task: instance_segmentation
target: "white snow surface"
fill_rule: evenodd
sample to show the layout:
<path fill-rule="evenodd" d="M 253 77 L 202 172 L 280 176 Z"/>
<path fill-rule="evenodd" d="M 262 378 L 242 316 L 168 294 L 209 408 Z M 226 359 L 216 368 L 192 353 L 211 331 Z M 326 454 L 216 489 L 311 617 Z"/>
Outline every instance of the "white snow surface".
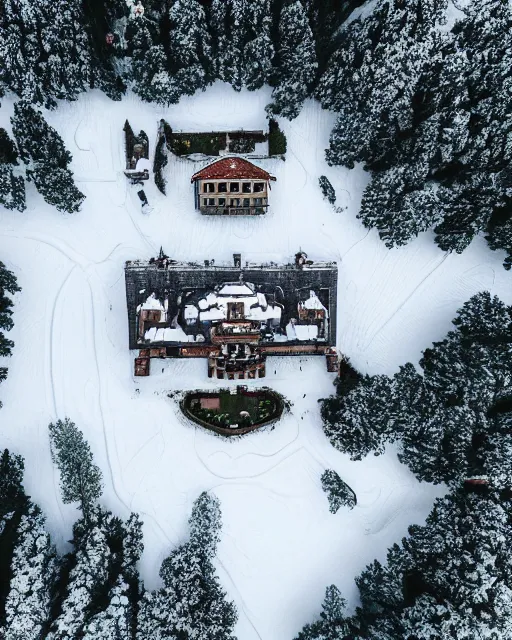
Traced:
<path fill-rule="evenodd" d="M 338 261 L 338 346 L 362 372 L 391 374 L 405 361 L 417 362 L 423 349 L 446 334 L 457 308 L 474 293 L 486 289 L 512 304 L 511 276 L 502 267 L 503 254 L 491 252 L 479 238 L 461 255 L 443 253 L 427 232 L 404 248 L 387 250 L 374 231 L 366 231 L 356 217 L 367 174 L 361 169 L 329 168 L 323 158 L 334 116 L 310 101 L 295 122 L 281 122 L 289 143 L 286 159 L 257 161 L 278 178 L 270 195 L 271 210 L 267 215 L 253 218 L 202 217 L 195 209 L 190 176 L 205 164 L 172 158 L 167 166 L 168 196 L 160 195 L 151 178 L 144 187 L 153 211 L 144 217 L 136 191 L 124 175 L 123 123 L 127 117 L 135 131 L 146 130 L 154 153 L 158 120 L 164 116 L 173 128 L 192 131 L 233 128 L 266 129 L 264 106 L 270 101 L 270 90 L 237 93 L 221 84 L 167 109 L 145 104 L 132 95 L 117 103 L 94 91 L 45 115 L 64 139 L 73 156 L 72 170 L 87 199 L 78 215 L 63 215 L 45 203 L 29 183 L 28 208 L 23 214 L 0 209 L 0 258 L 16 275 L 23 292 L 15 296 L 15 326 L 10 336 L 16 342 L 7 380 L 0 387 L 4 407 L 0 411 L 1 444 L 26 457 L 26 489 L 48 516 L 48 527 L 61 550 L 65 550 L 77 509 L 60 501 L 58 473 L 51 464 L 47 424 L 68 415 L 83 431 L 104 474 L 103 504 L 124 518 L 134 509 L 144 520 L 145 549 L 140 568 L 147 587 L 157 587 L 159 565 L 172 548 L 186 539 L 191 504 L 202 490 L 213 491 L 222 502 L 223 530 L 216 563 L 221 580 L 240 613 L 236 631 L 240 640 L 286 640 L 319 614 L 325 586 L 335 582 L 352 607 L 358 603 L 353 579 L 374 557 L 384 561 L 386 548 L 406 534 L 408 524 L 423 522 L 441 488 L 418 483 L 391 448 L 383 455 L 354 463 L 331 447 L 322 431 L 317 400 L 333 392 L 332 380 L 323 358 L 270 358 L 265 383 L 285 395 L 293 404 L 290 412 L 275 428 L 235 440 L 224 440 L 188 424 L 167 392 L 217 386 L 218 381 L 208 379 L 205 359 L 152 361 L 151 377 L 133 379 L 133 352 L 129 352 L 123 269 L 125 260 L 156 256 L 161 245 L 173 259 L 231 261 L 234 251 L 253 262 L 289 260 L 300 247 L 312 258 Z M 335 469 L 357 494 L 357 507 L 331 515 L 319 479 L 325 468 Z M 336 188 L 338 213 L 321 197 L 318 176 L 325 174 Z M 10 130 L 11 101 L 2 98 L 0 125 Z"/>

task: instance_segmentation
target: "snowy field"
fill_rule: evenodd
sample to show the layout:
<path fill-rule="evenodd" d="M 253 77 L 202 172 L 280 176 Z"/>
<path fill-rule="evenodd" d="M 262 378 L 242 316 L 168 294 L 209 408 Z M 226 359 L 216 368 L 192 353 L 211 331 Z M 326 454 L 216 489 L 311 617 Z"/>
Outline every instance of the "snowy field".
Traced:
<path fill-rule="evenodd" d="M 132 378 L 134 352 L 129 353 L 123 270 L 125 260 L 155 256 L 161 246 L 175 259 L 231 261 L 233 251 L 250 260 L 289 260 L 300 247 L 314 259 L 337 260 L 339 268 L 338 347 L 365 373 L 391 373 L 409 359 L 416 363 L 423 348 L 444 336 L 458 307 L 475 292 L 486 289 L 512 304 L 511 276 L 501 266 L 503 255 L 491 252 L 479 239 L 461 256 L 442 253 L 427 233 L 403 249 L 387 250 L 374 231 L 367 232 L 355 218 L 367 177 L 363 171 L 327 167 L 323 156 L 334 117 L 309 101 L 297 121 L 281 123 L 289 141 L 286 161 L 268 160 L 259 164 L 277 176 L 270 195 L 271 213 L 254 219 L 206 218 L 195 212 L 190 177 L 201 165 L 175 158 L 167 165 L 168 195 L 162 197 L 151 180 L 144 188 L 154 211 L 143 216 L 136 191 L 124 177 L 123 123 L 128 118 L 134 131 L 146 130 L 154 153 L 158 119 L 164 116 L 175 130 L 266 129 L 264 106 L 269 102 L 269 91 L 237 93 L 221 84 L 166 110 L 145 104 L 131 95 L 118 104 L 95 92 L 44 115 L 63 137 L 73 156 L 72 166 L 78 185 L 87 197 L 80 213 L 69 217 L 46 205 L 30 184 L 24 214 L 0 209 L 0 258 L 14 272 L 23 291 L 16 296 L 15 327 L 10 336 L 16 343 L 7 381 L 1 385 L 1 443 L 27 460 L 26 490 L 47 514 L 49 527 L 60 548 L 64 549 L 78 511 L 60 500 L 57 475 L 50 458 L 47 424 L 68 415 L 83 431 L 105 476 L 104 505 L 125 518 L 134 509 L 144 520 L 145 550 L 140 571 L 149 589 L 158 585 L 159 565 L 172 547 L 185 539 L 191 504 L 201 490 L 211 490 L 221 499 L 224 523 L 217 565 L 222 582 L 239 609 L 238 639 L 289 640 L 318 613 L 326 584 L 337 583 L 352 607 L 358 602 L 353 578 L 374 558 L 384 559 L 386 548 L 406 533 L 408 524 L 423 522 L 441 488 L 418 483 L 392 452 L 354 463 L 331 447 L 322 432 L 317 400 L 331 393 L 333 374 L 327 374 L 324 358 L 270 358 L 265 382 L 292 401 L 292 411 L 273 429 L 230 442 L 188 425 L 167 391 L 211 387 L 205 360 L 153 362 L 149 379 Z M 357 493 L 358 507 L 331 515 L 319 481 L 324 468 L 333 468 Z M 322 199 L 317 177 L 325 173 L 336 188 L 338 213 Z M 11 103 L 2 100 L 0 126 L 10 129 Z"/>

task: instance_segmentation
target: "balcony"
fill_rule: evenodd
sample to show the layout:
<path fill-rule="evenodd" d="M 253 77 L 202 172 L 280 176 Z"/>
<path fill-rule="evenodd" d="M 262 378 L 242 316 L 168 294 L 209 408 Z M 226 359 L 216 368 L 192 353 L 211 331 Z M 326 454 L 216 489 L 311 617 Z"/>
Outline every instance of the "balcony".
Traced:
<path fill-rule="evenodd" d="M 245 207 L 232 207 L 228 206 L 224 207 L 218 206 L 200 206 L 200 212 L 204 215 L 224 215 L 228 216 L 251 215 L 262 215 L 266 213 L 269 205 L 265 204 L 266 205 L 261 205 Z"/>
<path fill-rule="evenodd" d="M 216 326 L 211 329 L 211 340 L 212 344 L 226 344 L 230 343 L 239 344 L 255 344 L 259 343 L 261 335 L 259 325 L 251 322 L 235 322 L 231 323 L 225 323 Z"/>

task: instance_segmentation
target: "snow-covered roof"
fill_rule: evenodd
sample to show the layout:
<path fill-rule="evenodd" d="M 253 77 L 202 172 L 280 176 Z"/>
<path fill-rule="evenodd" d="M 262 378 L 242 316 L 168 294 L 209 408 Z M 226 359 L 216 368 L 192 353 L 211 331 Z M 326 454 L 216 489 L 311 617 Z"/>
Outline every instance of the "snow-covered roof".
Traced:
<path fill-rule="evenodd" d="M 165 311 L 164 307 L 160 301 L 156 297 L 154 293 L 153 293 L 139 306 L 138 310 L 143 309 L 149 309 Z"/>
<path fill-rule="evenodd" d="M 305 301 L 300 304 L 306 309 L 319 310 L 323 310 L 327 312 L 327 310 L 318 297 L 314 291 L 310 291 L 310 297 Z"/>
<path fill-rule="evenodd" d="M 194 174 L 191 179 L 191 183 L 197 180 L 220 179 L 252 179 L 268 181 L 271 180 L 275 181 L 277 179 L 266 171 L 245 159 L 237 157 L 225 157 L 210 164 Z"/>
<path fill-rule="evenodd" d="M 250 296 L 254 295 L 254 286 L 250 283 L 226 283 L 219 289 L 218 294 L 220 296 Z"/>
<path fill-rule="evenodd" d="M 185 319 L 195 319 L 197 318 L 199 314 L 199 310 L 193 305 L 187 305 L 185 306 L 184 315 Z"/>
<path fill-rule="evenodd" d="M 139 158 L 136 164 L 135 171 L 138 172 L 142 172 L 145 170 L 150 171 L 151 169 L 151 163 L 149 159 L 145 158 Z"/>
<path fill-rule="evenodd" d="M 295 328 L 296 339 L 302 341 L 313 340 L 318 337 L 318 325 L 295 325 L 294 330 Z"/>

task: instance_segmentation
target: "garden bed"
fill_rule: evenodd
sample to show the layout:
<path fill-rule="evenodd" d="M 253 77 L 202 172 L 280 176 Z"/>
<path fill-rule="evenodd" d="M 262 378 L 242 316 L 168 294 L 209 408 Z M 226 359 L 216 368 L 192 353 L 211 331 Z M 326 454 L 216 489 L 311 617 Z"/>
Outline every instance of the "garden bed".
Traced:
<path fill-rule="evenodd" d="M 225 436 L 242 435 L 273 423 L 281 417 L 285 406 L 283 398 L 275 392 L 267 388 L 249 390 L 244 386 L 237 386 L 235 393 L 228 389 L 212 392 L 195 391 L 187 393 L 180 403 L 180 408 L 187 418 L 203 427 Z"/>

